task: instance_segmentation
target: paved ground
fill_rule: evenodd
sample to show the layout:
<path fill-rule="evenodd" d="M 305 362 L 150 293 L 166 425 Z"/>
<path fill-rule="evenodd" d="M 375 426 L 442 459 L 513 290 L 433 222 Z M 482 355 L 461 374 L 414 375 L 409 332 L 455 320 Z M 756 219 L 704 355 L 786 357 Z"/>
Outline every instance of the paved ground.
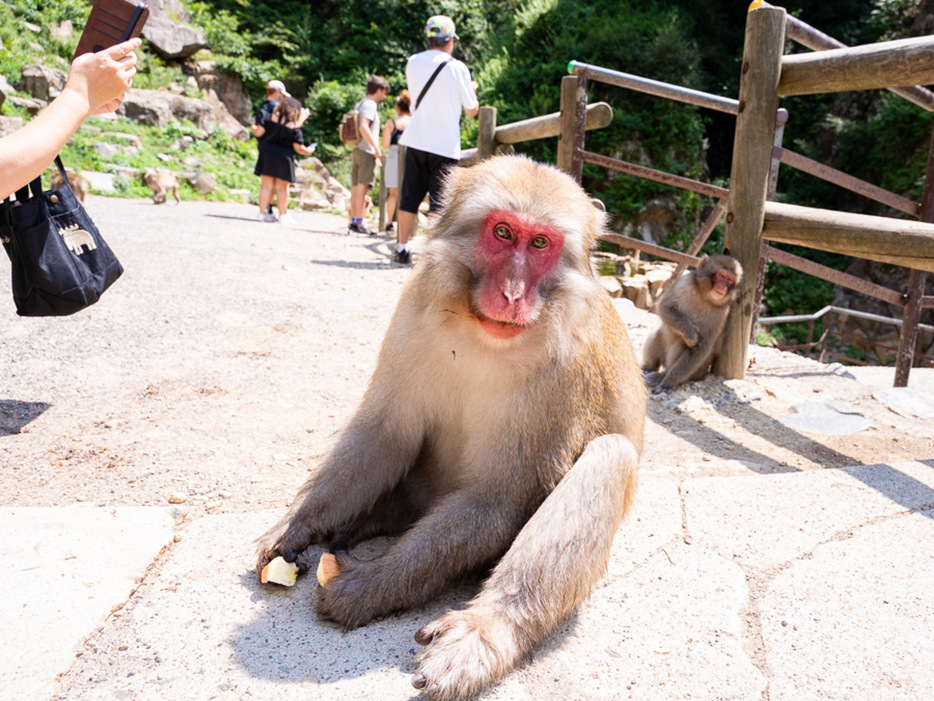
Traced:
<path fill-rule="evenodd" d="M 64 320 L 18 320 L 8 299 L 0 311 L 0 361 L 8 368 L 0 396 L 0 551 L 8 566 L 0 572 L 1 697 L 13 699 L 413 699 L 414 630 L 449 607 L 464 605 L 474 589 L 464 585 L 429 607 L 345 633 L 315 618 L 310 606 L 315 581 L 303 577 L 293 589 L 260 585 L 252 573 L 252 542 L 277 516 L 360 397 L 406 269 L 389 266 L 385 241 L 344 236 L 341 218 L 300 213 L 294 229 L 254 222 L 251 207 L 186 202 L 179 206 L 91 198 L 90 209 L 128 271 L 96 307 Z M 617 537 L 609 572 L 585 605 L 515 673 L 484 695 L 483 699 L 931 699 L 934 691 L 934 432 L 934 371 L 913 371 L 909 390 L 889 397 L 891 370 L 852 371 L 761 350 L 746 381 L 709 380 L 650 403 L 648 443 L 636 506 Z M 778 423 L 814 398 L 845 407 L 873 424 L 856 433 L 832 435 Z M 618 306 L 638 346 L 652 319 L 622 304 Z"/>

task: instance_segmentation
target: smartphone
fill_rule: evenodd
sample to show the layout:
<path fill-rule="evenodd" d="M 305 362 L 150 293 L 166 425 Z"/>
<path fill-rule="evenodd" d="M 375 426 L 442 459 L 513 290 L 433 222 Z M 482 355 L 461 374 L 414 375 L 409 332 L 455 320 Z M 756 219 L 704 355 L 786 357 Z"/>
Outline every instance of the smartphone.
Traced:
<path fill-rule="evenodd" d="M 72 60 L 76 57 L 85 53 L 100 51 L 139 35 L 149 17 L 150 11 L 146 3 L 135 0 L 95 0 Z"/>

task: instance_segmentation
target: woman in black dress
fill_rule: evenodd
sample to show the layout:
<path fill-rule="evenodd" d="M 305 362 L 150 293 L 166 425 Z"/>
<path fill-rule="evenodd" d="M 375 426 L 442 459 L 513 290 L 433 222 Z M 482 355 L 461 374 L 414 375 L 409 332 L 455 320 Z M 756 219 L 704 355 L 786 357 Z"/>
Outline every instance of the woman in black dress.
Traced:
<path fill-rule="evenodd" d="M 258 158 L 254 173 L 262 178 L 259 196 L 259 220 L 289 223 L 288 207 L 289 185 L 295 181 L 295 154 L 307 156 L 313 154 L 315 149 L 304 145 L 302 132 L 300 126 L 304 116 L 300 101 L 286 96 L 275 108 L 269 118 L 257 125 L 253 125 L 253 131 L 258 140 Z M 279 212 L 277 217 L 273 214 L 267 214 L 267 209 L 272 199 L 275 192 Z"/>

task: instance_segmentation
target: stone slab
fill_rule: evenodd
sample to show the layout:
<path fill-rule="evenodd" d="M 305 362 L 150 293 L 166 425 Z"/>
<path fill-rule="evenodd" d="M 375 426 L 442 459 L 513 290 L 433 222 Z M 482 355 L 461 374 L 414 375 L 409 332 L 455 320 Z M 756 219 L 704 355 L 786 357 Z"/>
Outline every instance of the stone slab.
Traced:
<path fill-rule="evenodd" d="M 0 569 L 0 650 L 0 678 L 4 679 L 2 697 L 21 701 L 49 699 L 56 676 L 70 670 L 85 638 L 94 633 L 111 612 L 125 602 L 164 546 L 172 540 L 174 521 L 166 510 L 149 507 L 100 508 L 78 506 L 53 508 L 35 507 L 0 507 L 0 557 L 6 566 Z"/>

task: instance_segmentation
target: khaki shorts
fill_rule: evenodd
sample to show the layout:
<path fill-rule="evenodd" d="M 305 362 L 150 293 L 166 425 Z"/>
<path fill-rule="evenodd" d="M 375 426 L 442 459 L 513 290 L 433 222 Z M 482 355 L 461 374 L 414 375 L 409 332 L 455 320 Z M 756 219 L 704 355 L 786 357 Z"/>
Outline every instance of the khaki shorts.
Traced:
<path fill-rule="evenodd" d="M 374 186 L 376 180 L 375 157 L 365 152 L 358 148 L 354 148 L 352 152 L 351 179 L 351 183 L 352 187 L 360 184 L 366 184 L 370 187 Z"/>

